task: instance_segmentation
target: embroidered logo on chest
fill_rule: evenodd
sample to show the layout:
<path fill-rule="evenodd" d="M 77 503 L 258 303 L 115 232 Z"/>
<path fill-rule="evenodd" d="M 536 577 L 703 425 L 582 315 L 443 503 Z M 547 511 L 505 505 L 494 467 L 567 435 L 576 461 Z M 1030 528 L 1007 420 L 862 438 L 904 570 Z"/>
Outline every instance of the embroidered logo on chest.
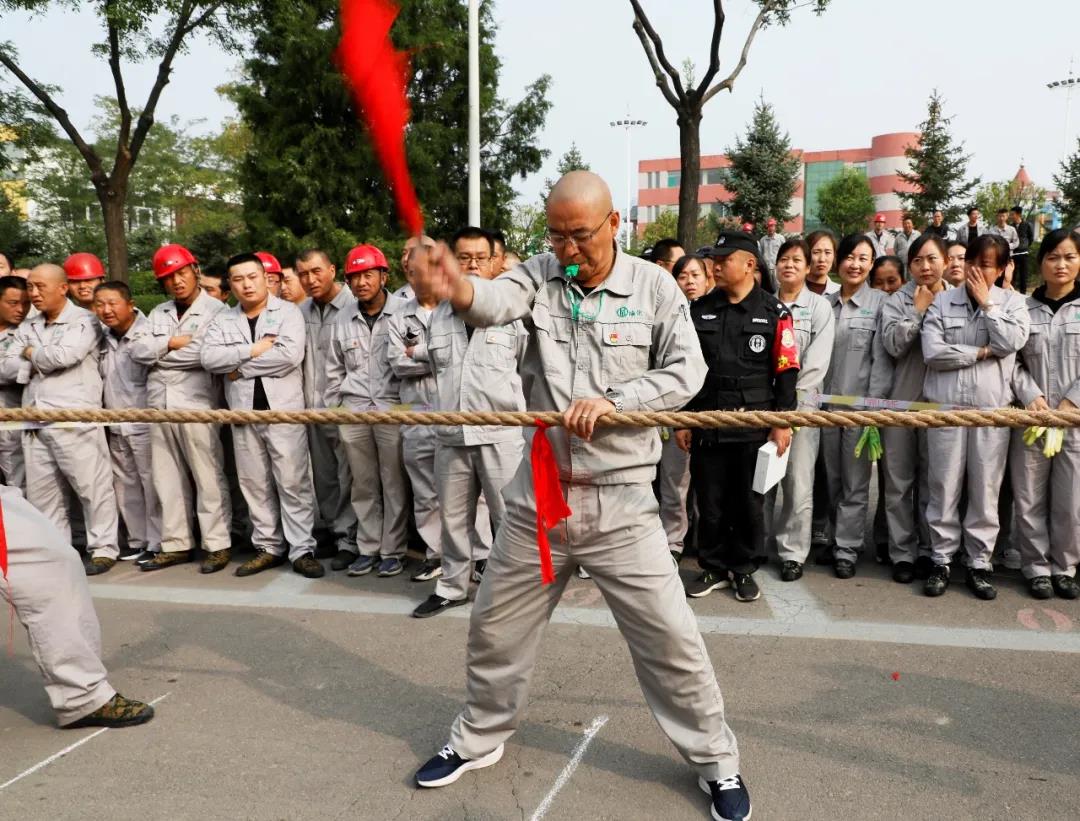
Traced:
<path fill-rule="evenodd" d="M 766 340 L 764 336 L 760 334 L 756 334 L 751 336 L 748 342 L 749 349 L 754 353 L 759 354 L 765 351 L 766 345 Z"/>

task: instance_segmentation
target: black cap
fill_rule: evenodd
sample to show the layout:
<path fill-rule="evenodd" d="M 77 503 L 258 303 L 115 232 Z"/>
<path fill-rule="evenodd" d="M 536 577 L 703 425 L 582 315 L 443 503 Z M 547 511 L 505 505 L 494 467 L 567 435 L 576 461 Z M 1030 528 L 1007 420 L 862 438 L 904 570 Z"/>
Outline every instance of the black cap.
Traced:
<path fill-rule="evenodd" d="M 708 250 L 708 255 L 714 258 L 723 258 L 737 251 L 744 251 L 757 257 L 759 252 L 758 245 L 752 235 L 739 231 L 725 231 L 720 233 L 715 244 Z"/>

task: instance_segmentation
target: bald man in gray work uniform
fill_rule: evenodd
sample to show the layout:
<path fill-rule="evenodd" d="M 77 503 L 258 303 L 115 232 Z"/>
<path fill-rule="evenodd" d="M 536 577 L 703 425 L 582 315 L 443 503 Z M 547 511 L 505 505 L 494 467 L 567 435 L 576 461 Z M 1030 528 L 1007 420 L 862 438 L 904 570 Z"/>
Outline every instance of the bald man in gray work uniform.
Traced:
<path fill-rule="evenodd" d="M 463 276 L 457 261 L 443 245 L 417 262 L 417 282 L 440 299 L 449 299 L 457 315 L 476 328 L 524 320 L 531 336 L 522 371 L 530 411 L 564 411 L 565 427 L 549 431 L 562 491 L 573 515 L 549 531 L 556 581 L 542 586 L 531 459 L 527 457 L 504 492 L 505 514 L 473 607 L 467 651 L 467 695 L 465 708 L 452 725 L 449 743 L 415 774 L 421 787 L 447 786 L 467 771 L 496 764 L 520 720 L 543 630 L 577 564 L 586 568 L 603 594 L 630 649 L 641 687 L 659 725 L 698 775 L 700 786 L 711 796 L 713 818 L 740 821 L 750 816 L 750 797 L 740 776 L 737 743 L 724 718 L 723 701 L 706 648 L 671 559 L 652 487 L 661 446 L 656 430 L 595 426 L 596 418 L 619 411 L 676 410 L 694 396 L 703 384 L 706 368 L 685 300 L 670 274 L 655 265 L 620 253 L 614 241 L 621 222 L 606 184 L 591 172 L 570 172 L 552 190 L 547 203 L 548 238 L 555 253 L 538 255 L 492 281 Z"/>

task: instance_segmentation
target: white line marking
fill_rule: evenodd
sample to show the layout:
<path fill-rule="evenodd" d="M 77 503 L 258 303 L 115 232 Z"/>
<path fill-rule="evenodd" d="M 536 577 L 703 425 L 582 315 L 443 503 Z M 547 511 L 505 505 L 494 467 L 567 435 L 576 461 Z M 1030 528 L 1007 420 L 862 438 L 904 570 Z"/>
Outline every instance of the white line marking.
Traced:
<path fill-rule="evenodd" d="M 107 732 L 110 728 L 106 727 L 98 730 L 52 755 L 6 782 L 0 785 L 0 791 L 28 776 L 42 769 L 95 738 Z M 167 693 L 150 702 L 151 705 L 156 705 L 169 696 L 172 692 Z"/>
<path fill-rule="evenodd" d="M 586 729 L 583 737 L 575 747 L 569 761 L 556 780 L 553 786 L 532 816 L 531 821 L 540 821 L 550 808 L 556 796 L 569 780 L 578 766 L 588 746 L 599 731 L 608 721 L 610 717 L 602 715 L 593 720 L 592 724 Z"/>
<path fill-rule="evenodd" d="M 765 599 L 770 609 L 779 621 L 788 622 L 804 622 L 825 623 L 831 621 L 818 599 L 805 584 L 793 584 L 782 582 L 768 573 L 756 573 L 755 577 L 764 594 Z"/>

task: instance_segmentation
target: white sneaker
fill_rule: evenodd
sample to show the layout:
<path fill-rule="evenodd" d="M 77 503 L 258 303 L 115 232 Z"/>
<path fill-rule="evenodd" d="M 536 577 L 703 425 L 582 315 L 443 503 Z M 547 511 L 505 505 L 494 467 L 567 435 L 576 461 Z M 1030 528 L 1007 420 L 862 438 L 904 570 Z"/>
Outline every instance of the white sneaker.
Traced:
<path fill-rule="evenodd" d="M 585 580 L 590 579 L 591 577 L 587 570 L 583 566 L 579 565 L 576 572 L 578 578 Z"/>

